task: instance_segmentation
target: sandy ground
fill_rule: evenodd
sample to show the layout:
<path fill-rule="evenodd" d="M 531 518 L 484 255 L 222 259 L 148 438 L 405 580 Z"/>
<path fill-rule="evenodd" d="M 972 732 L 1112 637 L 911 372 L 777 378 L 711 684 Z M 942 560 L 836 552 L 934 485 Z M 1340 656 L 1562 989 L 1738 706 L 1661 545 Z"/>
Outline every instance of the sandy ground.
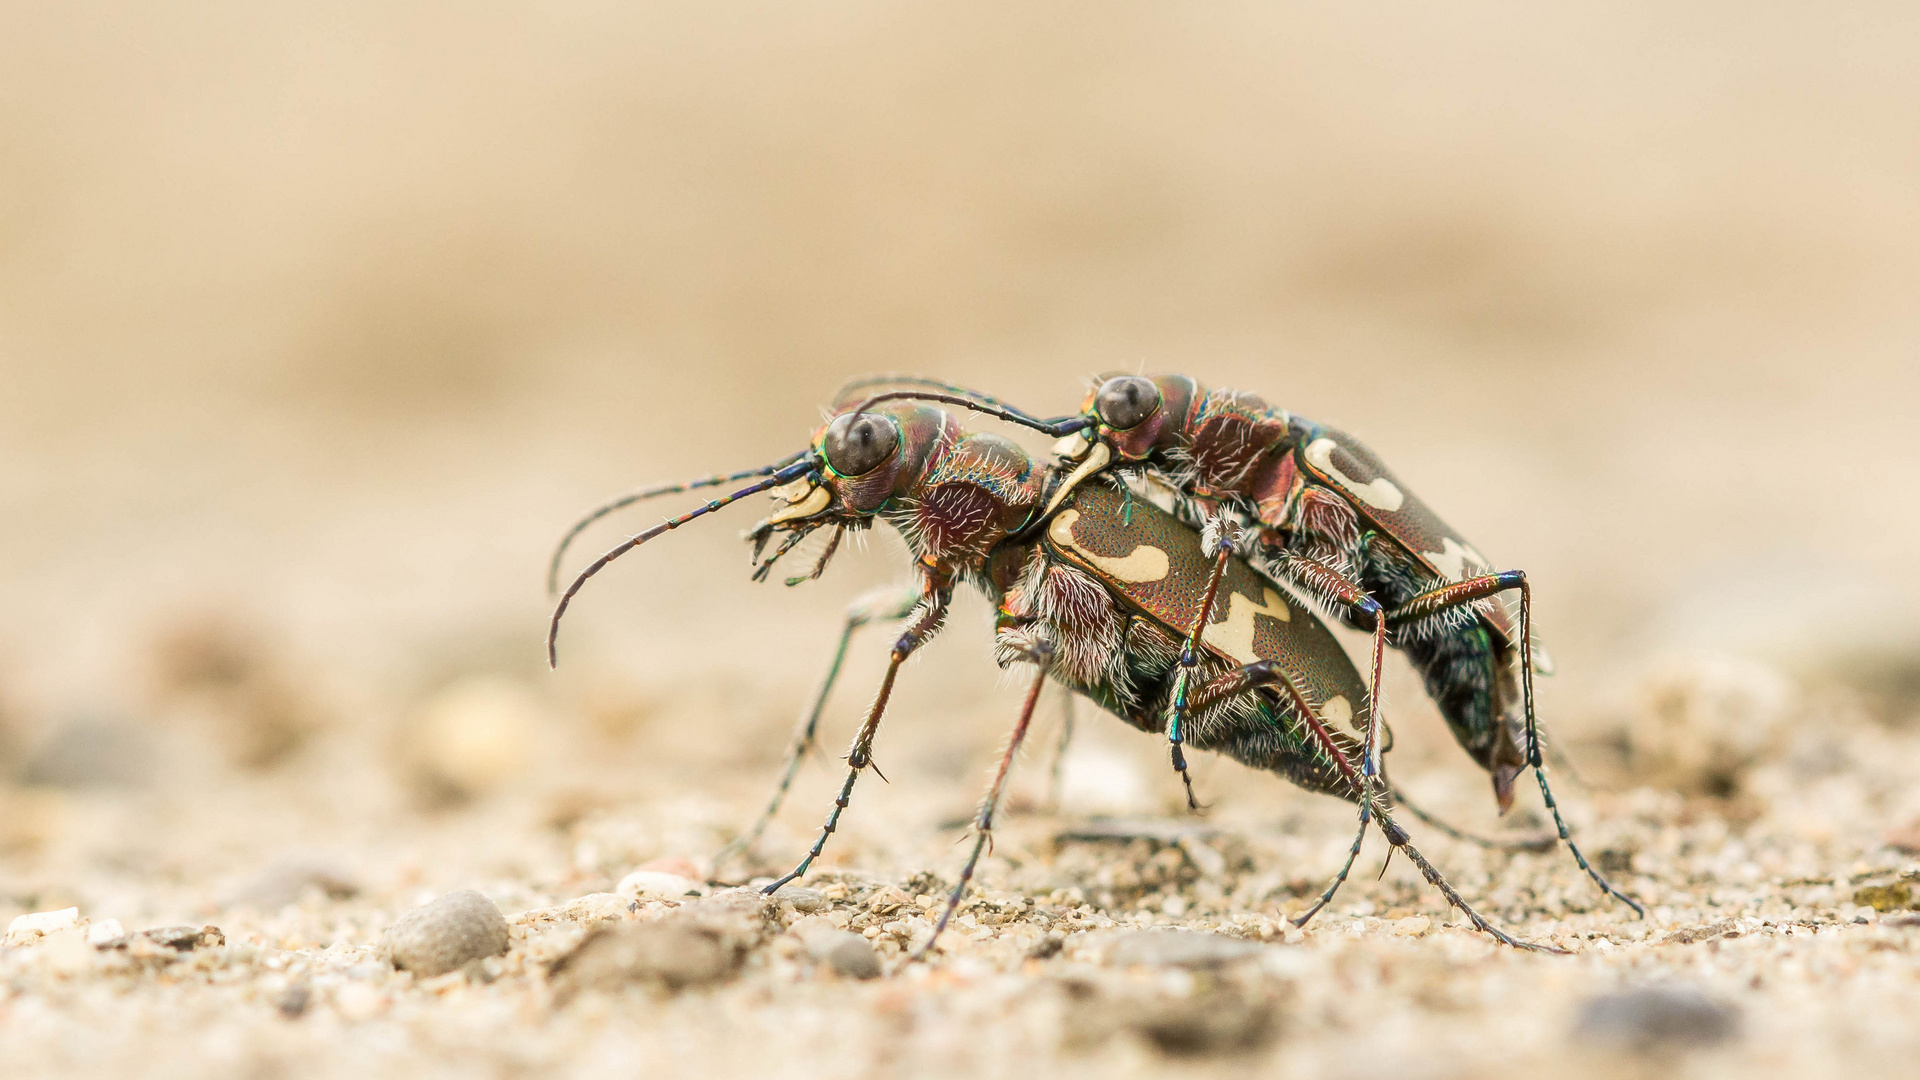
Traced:
<path fill-rule="evenodd" d="M 1911 6 L 1641 6 L 1550 18 L 1515 5 L 1213 8 L 762 5 L 722 20 L 707 6 L 343 4 L 307 12 L 210 1 L 182 6 L 0 4 L 0 925 L 30 917 L 0 945 L 0 1073 L 10 1076 L 1234 1075 L 1902 1075 L 1920 1055 L 1920 592 L 1920 461 L 1909 414 L 1920 393 L 1920 135 Z M 601 578 L 573 612 L 560 672 L 542 668 L 545 556 L 572 514 L 631 484 L 765 462 L 797 448 L 842 378 L 898 368 L 964 380 L 1046 412 L 1075 406 L 1090 373 L 1145 365 L 1243 388 L 1361 435 L 1495 560 L 1528 569 L 1561 673 L 1541 684 L 1541 711 L 1573 762 L 1553 775 L 1588 852 L 1651 908 L 1645 922 L 1598 896 L 1564 854 L 1489 852 L 1414 824 L 1414 839 L 1489 916 L 1572 957 L 1517 954 L 1468 931 L 1375 837 L 1339 900 L 1304 931 L 1288 928 L 1350 843 L 1348 811 L 1218 760 L 1197 767 L 1208 814 L 1187 816 L 1156 745 L 1086 708 L 1052 790 L 1060 705 L 1049 696 L 977 895 L 930 964 L 903 962 L 964 857 L 964 823 L 1022 692 L 991 665 L 987 609 L 972 598 L 903 679 L 870 777 L 805 889 L 762 907 L 727 889 L 792 865 L 833 797 L 835 756 L 882 667 L 878 636 L 857 643 L 817 758 L 751 859 L 712 865 L 765 800 L 848 601 L 903 569 L 884 536 L 807 587 L 751 586 L 732 523 L 682 533 Z M 1463 828 L 1528 834 L 1544 824 L 1530 794 L 1505 823 L 1402 665 L 1386 688 L 1397 779 Z M 439 976 L 394 970 L 385 933 L 412 909 L 469 888 L 503 913 L 509 950 Z M 646 865 L 692 875 L 694 897 L 620 886 Z M 866 939 L 881 976 L 829 948 L 835 930 Z"/>

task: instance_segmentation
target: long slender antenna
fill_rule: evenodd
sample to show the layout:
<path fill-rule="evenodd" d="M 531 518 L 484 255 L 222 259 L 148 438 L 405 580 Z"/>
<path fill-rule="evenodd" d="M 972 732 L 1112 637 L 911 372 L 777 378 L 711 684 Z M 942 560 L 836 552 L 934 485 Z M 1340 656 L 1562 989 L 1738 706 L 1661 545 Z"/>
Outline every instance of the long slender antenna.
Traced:
<path fill-rule="evenodd" d="M 990 406 L 1003 408 L 1026 415 L 1030 414 L 1002 400 L 982 392 L 940 380 L 911 374 L 887 372 L 856 378 L 843 385 L 836 393 L 834 399 L 836 405 L 850 400 L 852 392 L 882 386 L 911 386 L 964 396 Z"/>
<path fill-rule="evenodd" d="M 576 522 L 562 537 L 551 557 L 547 577 L 547 590 L 550 597 L 557 593 L 559 572 L 566 551 L 579 534 L 603 517 L 633 504 L 656 497 L 684 492 L 770 474 L 800 459 L 808 451 L 800 451 L 771 465 L 727 474 L 718 474 L 681 482 L 655 485 L 634 490 L 603 503 Z"/>
<path fill-rule="evenodd" d="M 547 646 L 550 667 L 557 667 L 557 636 L 560 623 L 573 598 L 589 579 L 614 560 L 663 533 L 679 527 L 742 498 L 794 480 L 817 468 L 817 462 L 809 455 L 804 459 L 779 469 L 764 480 L 719 499 L 712 500 L 690 512 L 667 520 L 615 546 L 582 570 L 560 597 L 550 621 Z"/>
<path fill-rule="evenodd" d="M 960 395 L 919 391 L 891 391 L 869 397 L 853 410 L 854 414 L 864 413 L 877 404 L 893 400 L 924 400 L 959 406 L 1058 437 L 1070 434 L 1093 425 L 1093 420 L 1078 415 L 1052 420 L 1041 420 L 1010 408 L 987 404 L 978 398 Z"/>

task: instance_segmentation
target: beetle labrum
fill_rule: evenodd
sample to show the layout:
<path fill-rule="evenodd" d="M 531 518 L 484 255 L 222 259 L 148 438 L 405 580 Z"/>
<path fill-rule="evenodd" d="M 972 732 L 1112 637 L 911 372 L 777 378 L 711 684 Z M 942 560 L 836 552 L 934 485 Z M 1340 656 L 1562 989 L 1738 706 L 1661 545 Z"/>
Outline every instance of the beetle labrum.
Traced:
<path fill-rule="evenodd" d="M 1645 917 L 1645 908 L 1596 871 L 1574 842 L 1547 780 L 1532 685 L 1534 674 L 1551 674 L 1551 664 L 1531 632 L 1531 589 L 1523 570 L 1499 571 L 1390 471 L 1381 459 L 1352 436 L 1269 405 L 1253 393 L 1206 387 L 1185 375 L 1112 375 L 1096 382 L 1076 415 L 1084 424 L 1055 448 L 1077 474 L 1119 473 L 1172 493 L 1177 513 L 1191 523 L 1223 519 L 1244 526 L 1238 551 L 1271 580 L 1292 584 L 1313 597 L 1324 611 L 1373 636 L 1376 687 L 1382 648 L 1395 647 L 1412 663 L 1459 744 L 1489 773 L 1500 812 L 1510 809 L 1517 775 L 1531 768 L 1559 835 L 1582 870 L 1603 890 Z M 944 382 L 889 374 L 854 381 L 841 394 L 896 385 L 923 388 L 875 393 L 869 403 L 959 396 L 1025 415 L 997 400 Z M 1364 732 L 1363 772 L 1377 768 L 1379 724 Z M 1180 732 L 1170 727 L 1168 737 L 1178 767 Z M 1513 593 L 1519 598 L 1512 609 L 1501 599 Z"/>
<path fill-rule="evenodd" d="M 607 505 L 621 507 L 648 495 L 758 477 L 756 482 L 631 537 L 587 565 L 560 596 L 549 627 L 549 661 L 554 662 L 559 622 L 584 583 L 621 554 L 742 498 L 772 489 L 780 501 L 750 533 L 757 560 L 776 535 L 782 538 L 755 576 L 818 529 L 832 529 L 816 576 L 846 531 L 884 522 L 900 532 L 916 562 L 911 602 L 857 606 L 847 628 L 884 616 L 905 619 L 877 693 L 849 748 L 845 780 L 813 846 L 793 870 L 767 887 L 770 892 L 805 873 L 826 846 L 871 755 L 899 669 L 943 626 L 954 587 L 965 581 L 979 587 L 996 605 L 996 657 L 1002 665 L 1031 664 L 1034 674 L 1014 729 L 975 820 L 975 845 L 921 956 L 930 949 L 961 900 L 991 833 L 997 804 L 1043 685 L 1051 677 L 1138 727 L 1158 733 L 1177 714 L 1185 745 L 1221 753 L 1358 805 L 1362 824 L 1346 863 L 1301 924 L 1330 899 L 1353 863 L 1370 820 L 1475 927 L 1511 946 L 1553 950 L 1513 938 L 1476 912 L 1410 842 L 1363 763 L 1371 690 L 1324 625 L 1297 600 L 1236 555 L 1230 528 L 1195 529 L 1110 478 L 1042 463 L 1006 437 L 966 430 L 942 405 L 956 405 L 1062 437 L 1089 426 L 1083 417 L 1047 422 L 967 396 L 933 395 L 939 402 L 894 402 L 844 409 L 817 431 L 808 449 L 763 468 L 637 492 Z"/>

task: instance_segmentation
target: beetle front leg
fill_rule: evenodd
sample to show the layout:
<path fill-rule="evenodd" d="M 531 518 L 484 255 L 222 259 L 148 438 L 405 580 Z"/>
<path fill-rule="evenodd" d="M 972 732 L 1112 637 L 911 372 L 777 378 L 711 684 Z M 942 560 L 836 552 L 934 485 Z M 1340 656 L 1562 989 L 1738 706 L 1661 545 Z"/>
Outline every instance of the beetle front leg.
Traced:
<path fill-rule="evenodd" d="M 852 742 L 847 757 L 849 770 L 820 834 L 808 853 L 792 871 L 765 887 L 767 895 L 803 875 L 822 852 L 828 839 L 837 828 L 839 818 L 849 804 L 851 792 L 861 772 L 871 764 L 872 745 L 900 668 L 908 657 L 937 633 L 944 620 L 952 594 L 953 572 L 942 566 L 922 564 L 923 579 L 916 609 L 919 613 L 894 644 L 881 685 L 864 722 Z"/>
<path fill-rule="evenodd" d="M 1546 805 L 1552 815 L 1561 841 L 1565 843 L 1581 869 L 1606 893 L 1620 900 L 1645 919 L 1644 905 L 1615 887 L 1591 865 L 1575 843 L 1553 796 L 1545 774 L 1534 703 L 1530 616 L 1531 590 L 1524 571 L 1514 570 L 1479 576 L 1446 585 L 1414 597 L 1385 614 L 1382 622 L 1390 626 L 1406 625 L 1448 609 L 1473 604 L 1511 589 L 1520 591 L 1520 662 L 1523 708 L 1527 737 L 1527 766 L 1534 771 Z"/>
<path fill-rule="evenodd" d="M 751 850 L 782 805 L 804 757 L 815 745 L 818 726 L 826 703 L 836 684 L 853 636 L 858 629 L 877 621 L 895 621 L 907 618 L 919 602 L 921 594 L 919 587 L 895 585 L 878 589 L 857 599 L 849 609 L 831 663 L 808 712 L 804 715 L 790 743 L 782 776 L 770 800 L 750 829 L 724 847 L 713 859 L 715 874 L 730 859 Z"/>

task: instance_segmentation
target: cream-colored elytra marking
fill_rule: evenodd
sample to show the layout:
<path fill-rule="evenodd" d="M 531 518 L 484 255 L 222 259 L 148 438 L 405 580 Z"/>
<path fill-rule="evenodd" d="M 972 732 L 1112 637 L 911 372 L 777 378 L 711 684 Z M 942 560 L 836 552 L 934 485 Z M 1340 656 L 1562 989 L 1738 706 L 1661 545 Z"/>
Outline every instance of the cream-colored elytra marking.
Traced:
<path fill-rule="evenodd" d="M 1048 504 L 1043 513 L 1050 513 L 1061 504 L 1080 482 L 1102 469 L 1109 462 L 1111 455 L 1106 443 L 1096 443 L 1085 459 L 1065 479 Z"/>
<path fill-rule="evenodd" d="M 1442 551 L 1436 552 L 1422 552 L 1423 556 L 1449 581 L 1458 582 L 1469 576 L 1478 576 L 1487 572 L 1491 565 L 1477 550 L 1451 537 L 1443 539 Z"/>
<path fill-rule="evenodd" d="M 1256 602 L 1239 593 L 1230 594 L 1227 618 L 1217 623 L 1209 623 L 1202 634 L 1202 641 L 1243 664 L 1250 664 L 1263 659 L 1254 652 L 1255 616 L 1263 614 L 1288 623 L 1292 613 L 1279 593 L 1271 588 L 1263 588 L 1263 600 Z"/>
<path fill-rule="evenodd" d="M 1336 444 L 1331 438 L 1319 438 L 1310 443 L 1305 452 L 1306 461 L 1316 469 L 1332 477 L 1342 488 L 1371 507 L 1391 512 L 1399 509 L 1404 504 L 1404 494 L 1388 478 L 1380 477 L 1363 484 L 1345 475 L 1331 460 Z"/>
<path fill-rule="evenodd" d="M 1048 525 L 1049 536 L 1055 543 L 1076 553 L 1096 568 L 1120 581 L 1132 584 L 1149 583 L 1164 580 L 1170 569 L 1170 560 L 1165 550 L 1142 544 L 1125 557 L 1104 556 L 1091 551 L 1078 543 L 1071 530 L 1080 517 L 1078 510 L 1068 509 L 1058 514 Z"/>
<path fill-rule="evenodd" d="M 799 501 L 778 507 L 768 515 L 767 521 L 772 524 L 809 517 L 826 509 L 831 501 L 831 492 L 823 486 L 814 488 Z"/>
<path fill-rule="evenodd" d="M 1353 722 L 1353 706 L 1344 696 L 1335 696 L 1323 704 L 1320 711 L 1322 719 L 1331 727 L 1359 737 L 1363 735 Z"/>

